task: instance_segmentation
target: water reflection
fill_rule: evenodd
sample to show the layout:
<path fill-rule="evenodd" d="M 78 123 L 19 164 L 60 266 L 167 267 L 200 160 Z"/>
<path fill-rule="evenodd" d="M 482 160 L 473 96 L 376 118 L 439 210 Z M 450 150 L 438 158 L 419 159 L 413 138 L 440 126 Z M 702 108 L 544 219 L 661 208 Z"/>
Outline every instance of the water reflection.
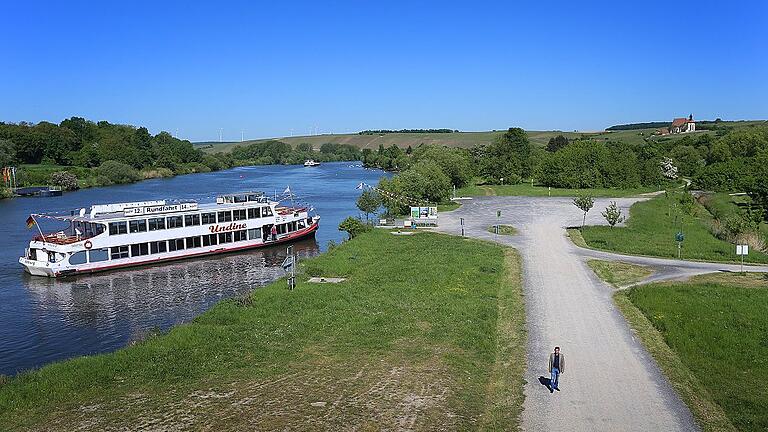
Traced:
<path fill-rule="evenodd" d="M 36 332 L 34 340 L 18 344 L 15 352 L 0 353 L 0 370 L 27 355 L 24 350 L 45 348 L 47 352 L 37 352 L 39 362 L 45 363 L 62 357 L 63 352 L 69 352 L 71 356 L 90 352 L 79 352 L 74 346 L 91 346 L 93 353 L 116 348 L 142 337 L 149 332 L 158 329 L 163 331 L 177 324 L 189 321 L 220 300 L 233 297 L 263 286 L 286 274 L 281 265 L 286 256 L 286 245 L 281 245 L 247 252 L 208 257 L 77 277 L 53 279 L 26 276 L 25 284 L 34 304 L 32 315 Z M 311 257 L 320 253 L 319 246 L 314 238 L 292 243 L 299 259 Z M 74 345 L 63 347 L 56 341 L 60 336 Z M 82 337 L 81 341 L 71 339 L 73 334 Z M 49 318 L 55 313 L 60 317 L 54 321 Z"/>

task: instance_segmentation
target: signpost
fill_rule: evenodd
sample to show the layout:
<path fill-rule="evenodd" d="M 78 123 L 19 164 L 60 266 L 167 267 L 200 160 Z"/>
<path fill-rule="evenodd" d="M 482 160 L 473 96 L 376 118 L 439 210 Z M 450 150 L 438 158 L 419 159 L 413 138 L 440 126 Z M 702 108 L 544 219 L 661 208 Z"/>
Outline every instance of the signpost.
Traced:
<path fill-rule="evenodd" d="M 743 244 L 745 245 L 736 245 L 736 254 L 737 256 L 741 256 L 741 273 L 744 273 L 743 268 L 744 260 L 744 256 L 749 254 L 748 253 L 749 249 L 749 245 Z"/>
<path fill-rule="evenodd" d="M 296 258 L 293 252 L 293 245 L 287 247 L 286 251 L 287 255 L 282 265 L 283 269 L 287 272 L 290 271 L 290 274 L 288 278 L 288 286 L 291 291 L 295 288 L 295 270 Z"/>
<path fill-rule="evenodd" d="M 463 217 L 460 218 L 461 232 L 461 236 L 463 237 L 465 236 L 464 227 L 465 224 L 464 219 Z"/>
<path fill-rule="evenodd" d="M 681 255 L 682 241 L 683 243 L 685 237 L 683 232 L 681 231 L 676 234 L 675 239 L 678 245 L 678 259 L 681 259 Z"/>
<path fill-rule="evenodd" d="M 497 223 L 494 228 L 495 237 L 496 241 L 498 241 L 499 225 L 499 221 L 502 213 L 501 210 L 497 210 Z"/>

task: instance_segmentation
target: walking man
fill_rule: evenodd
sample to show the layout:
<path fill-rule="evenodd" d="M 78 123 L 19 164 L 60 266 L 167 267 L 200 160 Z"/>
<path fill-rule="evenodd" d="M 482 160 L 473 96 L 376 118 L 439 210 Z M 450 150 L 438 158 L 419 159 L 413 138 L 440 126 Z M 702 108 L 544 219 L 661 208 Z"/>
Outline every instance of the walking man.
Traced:
<path fill-rule="evenodd" d="M 558 384 L 558 379 L 560 374 L 564 373 L 565 367 L 565 362 L 564 355 L 560 353 L 560 347 L 554 347 L 554 352 L 549 355 L 549 371 L 551 375 L 550 386 L 551 384 L 551 393 L 555 390 L 560 391 Z"/>

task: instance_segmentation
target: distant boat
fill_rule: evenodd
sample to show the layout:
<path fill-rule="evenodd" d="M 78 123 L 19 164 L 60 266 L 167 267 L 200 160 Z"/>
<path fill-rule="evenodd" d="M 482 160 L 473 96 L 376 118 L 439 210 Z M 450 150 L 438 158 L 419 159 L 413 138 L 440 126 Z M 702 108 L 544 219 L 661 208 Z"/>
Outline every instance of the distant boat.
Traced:
<path fill-rule="evenodd" d="M 305 167 L 313 167 L 321 165 L 319 164 L 321 163 L 311 159 L 305 161 L 304 164 Z"/>
<path fill-rule="evenodd" d="M 14 194 L 18 196 L 23 196 L 30 197 L 28 196 L 43 197 L 53 197 L 62 196 L 62 191 L 61 187 L 53 186 L 42 186 L 40 187 L 25 187 L 17 188 L 13 190 Z"/>

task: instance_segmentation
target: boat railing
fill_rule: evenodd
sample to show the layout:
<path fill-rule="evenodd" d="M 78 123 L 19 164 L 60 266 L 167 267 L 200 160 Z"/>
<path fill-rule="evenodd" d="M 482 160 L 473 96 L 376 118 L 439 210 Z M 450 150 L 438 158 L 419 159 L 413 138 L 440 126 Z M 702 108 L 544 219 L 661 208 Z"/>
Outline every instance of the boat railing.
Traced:
<path fill-rule="evenodd" d="M 75 235 L 66 233 L 63 231 L 52 233 L 47 233 L 43 235 L 38 234 L 33 237 L 33 240 L 48 243 L 63 245 L 72 244 L 95 237 L 98 234 L 85 234 Z"/>
<path fill-rule="evenodd" d="M 296 208 L 290 207 L 276 207 L 276 212 L 280 215 L 282 216 L 287 215 L 304 212 L 308 211 L 306 207 L 300 207 Z"/>

